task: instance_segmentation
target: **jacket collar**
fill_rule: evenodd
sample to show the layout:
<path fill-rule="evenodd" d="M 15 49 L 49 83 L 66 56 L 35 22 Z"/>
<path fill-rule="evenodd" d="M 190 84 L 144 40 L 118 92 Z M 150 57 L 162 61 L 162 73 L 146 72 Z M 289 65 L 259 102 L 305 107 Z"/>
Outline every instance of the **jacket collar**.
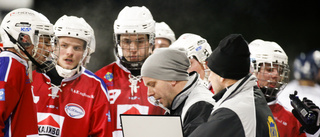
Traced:
<path fill-rule="evenodd" d="M 195 72 L 191 72 L 189 75 L 189 79 L 188 81 L 181 92 L 175 97 L 173 101 L 171 106 L 171 110 L 174 110 L 178 108 L 188 97 L 191 92 L 196 86 L 198 84 L 194 84 L 199 82 L 199 74 Z"/>
<path fill-rule="evenodd" d="M 223 94 L 221 98 L 217 102 L 214 107 L 219 106 L 225 101 L 229 99 L 234 97 L 234 96 L 240 92 L 245 88 L 252 87 L 257 84 L 257 82 L 256 84 L 257 79 L 254 75 L 250 74 L 249 74 L 243 78 L 239 80 L 231 86 L 228 88 L 226 88 L 226 90 Z"/>

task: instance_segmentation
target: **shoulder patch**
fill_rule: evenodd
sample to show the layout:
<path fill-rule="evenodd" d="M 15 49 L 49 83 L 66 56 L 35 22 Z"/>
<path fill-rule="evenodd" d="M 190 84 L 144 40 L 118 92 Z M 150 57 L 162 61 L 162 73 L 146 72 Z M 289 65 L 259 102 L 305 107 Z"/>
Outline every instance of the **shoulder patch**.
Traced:
<path fill-rule="evenodd" d="M 107 72 L 104 77 L 106 79 L 111 82 L 113 79 L 113 74 L 109 72 Z"/>
<path fill-rule="evenodd" d="M 271 116 L 268 116 L 268 121 L 269 135 L 271 137 L 279 137 L 278 130 L 275 122 Z"/>

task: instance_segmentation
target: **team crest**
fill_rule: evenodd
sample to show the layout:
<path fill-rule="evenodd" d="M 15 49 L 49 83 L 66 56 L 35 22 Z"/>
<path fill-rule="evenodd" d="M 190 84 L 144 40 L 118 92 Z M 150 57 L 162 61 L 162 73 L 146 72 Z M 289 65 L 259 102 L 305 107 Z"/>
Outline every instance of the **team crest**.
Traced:
<path fill-rule="evenodd" d="M 70 103 L 65 106 L 65 110 L 66 114 L 72 118 L 79 119 L 83 117 L 84 117 L 85 113 L 85 110 L 79 105 L 74 103 Z"/>
<path fill-rule="evenodd" d="M 268 116 L 268 121 L 269 135 L 271 137 L 279 137 L 278 134 L 278 130 L 275 122 L 271 116 Z"/>
<path fill-rule="evenodd" d="M 109 81 L 112 81 L 113 79 L 113 74 L 109 72 L 107 72 L 104 77 L 106 79 Z"/>

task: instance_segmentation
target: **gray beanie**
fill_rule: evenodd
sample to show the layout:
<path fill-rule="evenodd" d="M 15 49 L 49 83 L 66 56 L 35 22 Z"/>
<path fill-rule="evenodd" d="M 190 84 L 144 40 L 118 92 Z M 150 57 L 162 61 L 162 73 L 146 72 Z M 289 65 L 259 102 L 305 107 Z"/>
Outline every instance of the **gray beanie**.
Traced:
<path fill-rule="evenodd" d="M 183 81 L 188 80 L 188 73 L 187 71 L 190 65 L 190 63 L 185 51 L 179 50 L 181 49 L 169 48 L 157 48 L 153 53 L 153 54 L 148 57 L 143 64 L 141 70 L 141 75 L 144 77 L 148 77 L 160 80 L 164 80 L 171 81 L 171 80 L 176 81 Z"/>

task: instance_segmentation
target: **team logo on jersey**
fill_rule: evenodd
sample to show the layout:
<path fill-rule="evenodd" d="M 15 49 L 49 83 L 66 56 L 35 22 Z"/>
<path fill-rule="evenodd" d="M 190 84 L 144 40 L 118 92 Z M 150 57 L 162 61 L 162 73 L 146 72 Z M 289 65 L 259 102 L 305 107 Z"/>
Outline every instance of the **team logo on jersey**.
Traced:
<path fill-rule="evenodd" d="M 278 132 L 277 127 L 275 122 L 271 116 L 268 116 L 268 121 L 269 135 L 271 137 L 278 137 Z"/>
<path fill-rule="evenodd" d="M 129 104 L 127 105 L 117 105 L 117 129 L 121 129 L 120 114 L 148 114 L 149 110 L 149 107 L 148 106 L 144 106 L 137 104 Z"/>
<path fill-rule="evenodd" d="M 112 122 L 111 121 L 110 109 L 106 115 L 108 118 L 108 122 Z"/>
<path fill-rule="evenodd" d="M 5 101 L 5 89 L 0 89 L 0 101 Z"/>
<path fill-rule="evenodd" d="M 106 79 L 111 82 L 113 79 L 113 74 L 109 72 L 107 72 L 104 77 Z"/>
<path fill-rule="evenodd" d="M 65 110 L 66 114 L 72 118 L 79 119 L 83 117 L 84 117 L 85 113 L 85 110 L 79 105 L 74 103 L 70 103 L 65 106 Z"/>
<path fill-rule="evenodd" d="M 121 90 L 119 89 L 112 89 L 108 91 L 110 100 L 110 104 L 114 104 L 117 99 L 120 95 L 121 94 Z"/>
<path fill-rule="evenodd" d="M 37 114 L 38 118 L 38 131 L 40 136 L 46 136 L 57 137 L 61 136 L 61 132 L 64 119 L 64 117 L 62 116 L 57 115 L 49 113 L 39 113 Z"/>

